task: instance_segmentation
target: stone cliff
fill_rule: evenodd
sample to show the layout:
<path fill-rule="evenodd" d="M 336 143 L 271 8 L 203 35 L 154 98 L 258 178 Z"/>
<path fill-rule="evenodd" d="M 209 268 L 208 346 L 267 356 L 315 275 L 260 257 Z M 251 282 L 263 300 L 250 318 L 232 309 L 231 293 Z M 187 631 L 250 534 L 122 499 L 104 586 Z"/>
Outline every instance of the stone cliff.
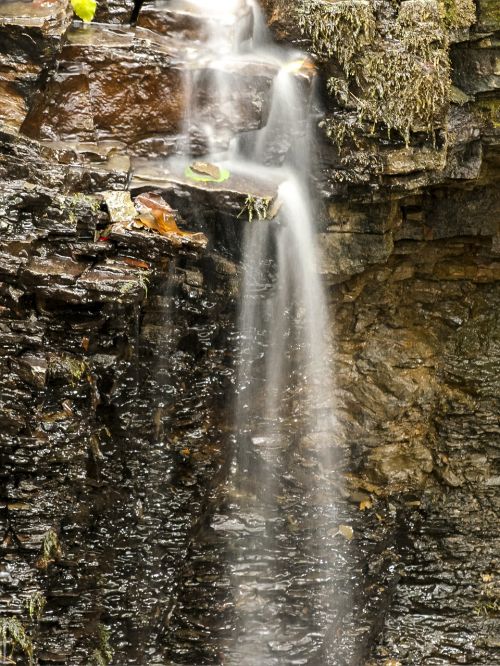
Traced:
<path fill-rule="evenodd" d="M 0 430 L 1 628 L 18 664 L 26 663 L 32 652 L 40 664 L 220 664 L 222 642 L 231 631 L 229 591 L 209 523 L 220 507 L 230 450 L 226 409 L 232 383 L 244 196 L 272 196 L 263 183 L 241 183 L 230 191 L 215 186 L 194 188 L 184 179 L 163 183 L 154 164 L 176 150 L 183 118 L 182 76 L 186 39 L 199 38 L 201 26 L 149 1 L 109 0 L 100 3 L 95 26 L 75 25 L 67 0 L 4 3 L 0 9 L 0 357 L 2 371 Z M 335 444 L 341 456 L 342 522 L 353 526 L 353 538 L 338 548 L 350 563 L 340 576 L 339 588 L 352 590 L 352 607 L 328 638 L 338 646 L 339 664 L 400 665 L 499 664 L 500 548 L 499 396 L 500 392 L 500 14 L 496 0 L 293 0 L 264 0 L 269 24 L 277 38 L 312 53 L 319 75 L 319 103 L 315 106 L 317 159 L 310 176 L 318 194 L 318 235 L 336 338 L 337 401 L 343 437 Z M 243 81 L 242 115 L 230 118 L 206 96 L 198 102 L 223 124 L 241 132 L 265 125 L 272 73 L 249 66 L 223 75 Z M 139 224 L 124 225 L 123 209 L 134 205 L 130 195 L 158 191 L 175 207 L 179 228 L 158 232 L 154 205 Z M 291 649 L 277 663 L 325 664 L 321 656 L 303 662 Z M 222 579 L 216 595 L 211 588 L 214 576 Z"/>

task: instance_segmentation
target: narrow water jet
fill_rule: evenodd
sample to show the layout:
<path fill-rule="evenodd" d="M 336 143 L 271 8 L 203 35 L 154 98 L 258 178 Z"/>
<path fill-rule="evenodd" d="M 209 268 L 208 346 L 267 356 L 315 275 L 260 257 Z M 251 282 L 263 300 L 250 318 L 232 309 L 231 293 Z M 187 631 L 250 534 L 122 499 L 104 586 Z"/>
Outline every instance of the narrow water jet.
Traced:
<path fill-rule="evenodd" d="M 336 529 L 333 446 L 338 435 L 335 415 L 333 373 L 330 358 L 332 347 L 331 327 L 319 273 L 309 188 L 310 168 L 308 129 L 313 91 L 311 68 L 303 54 L 282 49 L 272 43 L 259 6 L 253 1 L 254 31 L 251 41 L 238 47 L 221 39 L 221 33 L 212 36 L 207 47 L 217 57 L 211 63 L 215 73 L 211 80 L 211 92 L 226 111 L 231 108 L 231 93 L 222 75 L 228 59 L 249 58 L 256 62 L 272 63 L 276 69 L 268 121 L 262 129 L 234 138 L 227 154 L 219 153 L 216 144 L 217 127 L 205 122 L 206 158 L 244 175 L 268 174 L 279 183 L 277 198 L 278 212 L 274 220 L 254 219 L 246 224 L 242 261 L 244 268 L 239 317 L 239 348 L 234 416 L 234 459 L 228 489 L 232 502 L 224 520 L 234 536 L 229 571 L 234 593 L 238 639 L 225 647 L 227 663 L 250 666 L 280 663 L 287 651 L 298 651 L 292 663 L 309 663 L 309 659 L 321 652 L 326 633 L 331 631 L 337 614 L 329 548 Z M 302 597 L 305 585 L 309 587 L 302 622 L 289 623 L 289 607 Z M 218 7 L 203 10 L 216 17 Z"/>
<path fill-rule="evenodd" d="M 229 551 L 226 565 L 233 598 L 235 640 L 224 640 L 220 648 L 226 663 L 242 666 L 264 666 L 281 663 L 306 663 L 324 653 L 325 636 L 333 632 L 339 615 L 338 598 L 333 588 L 335 557 L 331 555 L 338 534 L 334 450 L 339 430 L 335 419 L 332 334 L 315 245 L 314 216 L 309 192 L 311 172 L 310 135 L 314 97 L 314 67 L 303 53 L 274 44 L 258 2 L 233 1 L 208 4 L 197 0 L 188 5 L 202 23 L 202 51 L 193 51 L 185 78 L 184 142 L 178 145 L 176 157 L 166 163 L 166 170 L 185 174 L 193 160 L 200 160 L 249 183 L 260 179 L 274 184 L 274 199 L 248 195 L 246 205 L 239 214 L 240 225 L 245 225 L 241 262 L 243 268 L 238 319 L 235 397 L 226 420 L 232 423 L 233 459 L 227 484 L 227 503 L 212 520 L 224 540 L 220 549 Z M 242 113 L 238 67 L 251 65 L 273 73 L 268 113 L 261 127 L 242 134 L 232 130 L 233 119 Z M 235 29 L 241 16 L 250 8 L 253 16 L 251 33 Z M 299 605 L 302 613 L 291 621 Z"/>

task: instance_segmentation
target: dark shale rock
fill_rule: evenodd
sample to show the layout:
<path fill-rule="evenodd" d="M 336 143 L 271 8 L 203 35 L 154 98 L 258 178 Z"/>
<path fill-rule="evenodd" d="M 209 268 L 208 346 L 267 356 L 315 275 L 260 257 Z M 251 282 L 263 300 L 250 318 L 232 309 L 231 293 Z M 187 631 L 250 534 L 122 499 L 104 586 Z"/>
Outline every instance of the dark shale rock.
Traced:
<path fill-rule="evenodd" d="M 57 70 L 47 83 L 47 88 L 38 97 L 23 126 L 23 131 L 34 138 L 52 142 L 89 143 L 117 140 L 126 144 L 135 144 L 156 138 L 166 140 L 167 152 L 172 152 L 184 126 L 186 93 L 183 78 L 187 65 L 183 42 L 130 27 L 93 25 L 83 28 L 72 28 L 60 57 Z M 196 62 L 206 86 L 200 85 L 199 99 L 195 102 L 203 111 L 204 118 L 211 117 L 218 128 L 234 132 L 259 128 L 265 123 L 268 111 L 267 102 L 275 68 L 237 61 L 222 68 L 220 75 L 226 78 L 228 87 L 237 91 L 237 102 L 214 101 L 210 92 L 213 73 L 203 64 L 206 57 L 201 48 Z"/>
<path fill-rule="evenodd" d="M 134 15 L 135 6 L 138 3 L 134 0 L 100 0 L 97 5 L 97 8 L 94 20 L 99 23 L 122 24 L 130 23 Z"/>
<path fill-rule="evenodd" d="M 235 613 L 234 585 L 259 577 L 260 587 L 247 595 L 261 614 L 274 613 L 273 599 L 286 606 L 283 642 L 268 646 L 274 663 L 326 666 L 332 653 L 340 666 L 498 664 L 499 442 L 500 182 L 498 40 L 500 14 L 496 0 L 477 0 L 477 25 L 450 31 L 453 88 L 449 107 L 430 133 L 412 131 L 409 142 L 384 127 L 362 126 L 339 147 L 321 126 L 316 133 L 319 155 L 311 180 L 319 192 L 318 229 L 335 333 L 336 393 L 340 434 L 332 446 L 339 455 L 337 495 L 338 524 L 352 529 L 351 541 L 336 530 L 323 534 L 335 576 L 322 605 L 339 609 L 326 636 L 314 633 L 315 571 L 296 566 L 296 554 L 310 564 L 315 539 L 300 520 L 311 499 L 304 495 L 303 475 L 320 474 L 307 457 L 324 434 L 311 443 L 295 432 L 284 477 L 274 480 L 283 504 L 268 526 L 256 510 L 247 512 L 230 486 L 231 437 L 228 410 L 233 398 L 236 310 L 246 195 L 274 198 L 277 184 L 252 180 L 205 186 L 159 175 L 156 160 L 176 151 L 183 115 L 182 71 L 184 38 L 203 42 L 199 21 L 145 1 L 135 28 L 129 25 L 136 2 L 100 1 L 97 19 L 111 26 L 72 27 L 68 3 L 3 3 L 0 12 L 0 362 L 0 470 L 1 616 L 18 616 L 34 638 L 39 662 L 75 666 L 101 663 L 111 645 L 115 665 L 222 664 L 226 647 L 235 641 Z M 154 189 L 181 212 L 183 230 L 203 232 L 207 241 L 177 245 L 153 231 L 112 226 L 100 193 L 132 187 L 135 192 Z M 229 82 L 244 79 L 240 113 L 230 118 L 232 131 L 247 131 L 265 124 L 272 72 L 235 64 L 227 74 Z M 278 40 L 308 48 L 290 2 L 267 0 L 262 4 Z M 325 118 L 349 126 L 356 114 L 351 103 L 321 88 Z M 382 36 L 392 33 L 400 5 L 381 0 L 375 4 L 377 27 Z M 257 493 L 267 475 L 264 443 L 254 445 L 255 474 L 247 485 Z M 27 616 L 25 603 L 37 591 L 48 601 L 40 623 Z M 339 73 L 335 58 L 319 60 L 320 84 Z M 199 102 L 224 125 L 229 117 L 209 104 L 210 78 Z M 268 548 L 266 530 L 282 535 L 277 551 Z M 269 571 L 256 571 L 256 551 L 266 553 Z M 239 561 L 231 580 L 227 562 Z M 274 575 L 274 565 L 291 585 Z M 249 30 L 244 15 L 238 29 Z"/>
<path fill-rule="evenodd" d="M 0 28 L 2 35 L 0 42 L 0 55 L 2 62 L 0 73 L 0 98 L 2 102 L 0 112 L 0 124 L 17 130 L 21 125 L 30 107 L 34 94 L 43 84 L 47 72 L 54 64 L 56 55 L 60 51 L 65 34 L 71 22 L 72 12 L 68 0 L 58 0 L 51 3 L 39 3 L 5 2 L 0 8 Z"/>

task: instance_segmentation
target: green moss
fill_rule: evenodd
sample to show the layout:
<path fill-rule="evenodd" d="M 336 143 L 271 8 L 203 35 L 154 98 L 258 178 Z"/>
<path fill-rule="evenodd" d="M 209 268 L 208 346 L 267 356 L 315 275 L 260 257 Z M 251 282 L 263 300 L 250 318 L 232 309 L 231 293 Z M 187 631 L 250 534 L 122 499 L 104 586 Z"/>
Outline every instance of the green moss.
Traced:
<path fill-rule="evenodd" d="M 140 289 L 144 291 L 146 299 L 148 295 L 148 289 L 150 278 L 150 273 L 146 271 L 139 271 L 137 274 L 137 279 L 129 280 L 124 280 L 121 284 L 119 288 L 120 293 L 124 296 L 128 294 L 136 289 Z"/>
<path fill-rule="evenodd" d="M 272 201 L 272 197 L 256 197 L 252 195 L 248 195 L 245 201 L 245 204 L 239 214 L 238 218 L 242 216 L 246 212 L 249 222 L 251 222 L 255 219 L 264 220 L 268 218 L 269 210 Z"/>
<path fill-rule="evenodd" d="M 97 635 L 98 645 L 92 655 L 92 661 L 94 666 L 108 666 L 112 660 L 114 652 L 110 643 L 110 630 L 102 624 L 99 624 L 97 628 Z"/>
<path fill-rule="evenodd" d="M 67 357 L 66 359 L 66 363 L 73 380 L 80 381 L 84 375 L 87 369 L 87 365 L 84 361 L 73 358 Z"/>
<path fill-rule="evenodd" d="M 319 58 L 326 59 L 336 56 L 345 73 L 349 76 L 356 73 L 356 59 L 362 49 L 373 41 L 375 32 L 375 19 L 371 2 L 367 0 L 300 0 L 298 10 L 299 24 L 303 33 L 311 39 L 313 51 Z"/>
<path fill-rule="evenodd" d="M 371 53 L 364 58 L 365 70 L 366 96 L 360 104 L 360 120 L 366 118 L 373 122 L 385 124 L 390 130 L 397 130 L 404 138 L 406 143 L 409 143 L 411 131 L 425 131 L 430 133 L 444 116 L 448 105 L 449 81 L 448 60 L 424 63 L 408 54 L 395 50 L 384 55 Z"/>
<path fill-rule="evenodd" d="M 397 18 L 394 33 L 396 39 L 380 52 L 367 52 L 362 59 L 362 73 L 365 95 L 360 106 L 360 118 L 368 117 L 371 121 L 385 124 L 388 128 L 400 131 L 408 144 L 411 130 L 431 133 L 437 124 L 442 124 L 447 108 L 451 83 L 447 36 L 436 4 L 428 0 L 413 0 L 403 3 Z"/>
<path fill-rule="evenodd" d="M 60 560 L 62 556 L 62 550 L 57 532 L 53 529 L 50 529 L 44 536 L 40 555 L 37 560 L 37 567 L 41 569 L 46 569 L 51 564 Z"/>
<path fill-rule="evenodd" d="M 494 32 L 500 30 L 500 3 L 496 0 L 479 0 L 478 5 L 478 25 L 480 32 Z"/>
<path fill-rule="evenodd" d="M 37 591 L 28 598 L 26 602 L 26 607 L 30 620 L 38 622 L 42 616 L 47 602 L 45 597 L 42 593 Z"/>
<path fill-rule="evenodd" d="M 470 27 L 476 20 L 476 6 L 474 0 L 439 0 L 440 7 L 443 18 L 447 26 L 453 29 L 464 29 Z"/>
<path fill-rule="evenodd" d="M 89 195 L 82 193 L 75 193 L 71 198 L 72 205 L 75 207 L 79 205 L 83 205 L 89 207 L 94 214 L 98 212 L 100 208 L 100 201 L 94 196 Z"/>
<path fill-rule="evenodd" d="M 61 205 L 65 208 L 69 225 L 74 228 L 77 226 L 78 220 L 79 218 L 88 216 L 89 214 L 94 216 L 98 213 L 100 206 L 100 202 L 96 197 L 80 193 L 76 193 L 69 197 L 60 197 Z"/>
<path fill-rule="evenodd" d="M 500 128 L 500 100 L 496 99 L 483 99 L 477 104 L 477 108 L 479 108 L 481 114 L 488 124 L 491 124 L 494 129 Z"/>
<path fill-rule="evenodd" d="M 59 357 L 53 357 L 50 363 L 49 368 L 52 373 L 64 375 L 74 385 L 81 381 L 84 377 L 88 377 L 89 371 L 89 367 L 85 361 L 76 357 L 67 355 Z"/>
<path fill-rule="evenodd" d="M 480 593 L 476 607 L 474 609 L 474 613 L 479 616 L 486 617 L 496 617 L 500 611 L 500 586 L 498 581 L 494 574 L 486 573 L 482 575 L 482 583 L 480 589 Z"/>
<path fill-rule="evenodd" d="M 299 12 L 300 24 L 304 33 L 311 39 L 314 51 L 322 58 L 336 58 L 345 77 L 331 77 L 327 84 L 328 91 L 341 106 L 357 107 L 358 117 L 357 128 L 351 127 L 342 128 L 331 123 L 326 131 L 338 145 L 343 143 L 346 135 L 358 131 L 364 132 L 366 123 L 373 130 L 379 125 L 399 132 L 408 144 L 412 131 L 433 134 L 434 129 L 443 125 L 448 106 L 451 82 L 448 52 L 449 40 L 441 9 L 436 0 L 407 0 L 402 3 L 390 34 L 377 29 L 372 3 L 355 0 L 301 0 Z"/>
<path fill-rule="evenodd" d="M 356 145 L 357 143 L 357 128 L 355 123 L 349 122 L 345 119 L 340 120 L 333 117 L 326 119 L 322 124 L 322 126 L 330 140 L 336 145 L 339 152 L 341 152 L 347 139 L 348 140 Z"/>
<path fill-rule="evenodd" d="M 0 643 L 6 655 L 9 649 L 12 663 L 16 663 L 12 658 L 15 652 L 19 650 L 24 653 L 30 665 L 33 663 L 33 645 L 30 637 L 27 633 L 23 624 L 16 617 L 7 617 L 5 618 L 0 618 Z"/>

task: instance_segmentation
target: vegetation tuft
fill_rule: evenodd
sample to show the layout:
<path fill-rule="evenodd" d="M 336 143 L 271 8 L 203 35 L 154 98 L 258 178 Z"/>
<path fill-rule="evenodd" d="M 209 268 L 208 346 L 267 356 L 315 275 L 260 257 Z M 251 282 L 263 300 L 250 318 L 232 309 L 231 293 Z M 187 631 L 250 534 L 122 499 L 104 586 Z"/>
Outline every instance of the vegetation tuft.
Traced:
<path fill-rule="evenodd" d="M 42 544 L 41 552 L 37 560 L 36 565 L 39 569 L 47 569 L 49 565 L 60 560 L 62 556 L 62 548 L 57 533 L 54 529 L 50 529 L 44 536 Z"/>
<path fill-rule="evenodd" d="M 371 127 L 371 133 L 381 127 L 398 132 L 408 145 L 412 132 L 423 132 L 434 137 L 434 131 L 443 126 L 451 94 L 449 54 L 449 30 L 468 27 L 475 19 L 475 8 L 473 0 L 406 0 L 400 4 L 390 32 L 377 17 L 373 0 L 299 0 L 298 15 L 301 31 L 311 40 L 312 50 L 319 59 L 328 62 L 331 70 L 337 68 L 338 72 L 330 77 L 327 84 L 327 90 L 340 107 L 356 111 L 356 122 L 329 121 L 325 125 L 327 133 L 340 149 L 345 139 Z"/>
<path fill-rule="evenodd" d="M 23 624 L 17 617 L 10 617 L 0 618 L 0 640 L 5 656 L 10 652 L 9 658 L 12 663 L 16 663 L 13 658 L 16 651 L 21 651 L 25 656 L 29 665 L 33 664 L 33 645 L 30 637 L 27 633 Z"/>
<path fill-rule="evenodd" d="M 108 666 L 112 661 L 114 652 L 110 643 L 110 630 L 104 625 L 100 623 L 97 628 L 97 633 L 98 645 L 92 654 L 93 666 Z"/>

